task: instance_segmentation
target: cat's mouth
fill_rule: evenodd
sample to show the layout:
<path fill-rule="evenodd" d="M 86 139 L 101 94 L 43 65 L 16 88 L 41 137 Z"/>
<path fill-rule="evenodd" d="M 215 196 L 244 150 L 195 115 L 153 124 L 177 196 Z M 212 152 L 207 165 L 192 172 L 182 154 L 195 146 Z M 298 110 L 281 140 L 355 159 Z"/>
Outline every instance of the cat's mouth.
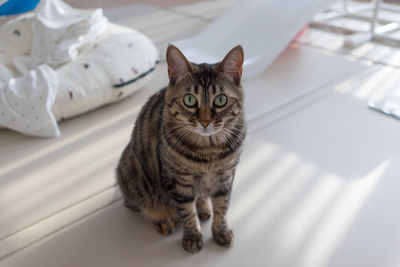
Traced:
<path fill-rule="evenodd" d="M 199 135 L 208 137 L 213 135 L 216 134 L 221 131 L 221 128 L 214 127 L 211 125 L 207 126 L 209 127 L 204 127 L 199 124 L 195 127 L 193 127 L 192 132 Z"/>

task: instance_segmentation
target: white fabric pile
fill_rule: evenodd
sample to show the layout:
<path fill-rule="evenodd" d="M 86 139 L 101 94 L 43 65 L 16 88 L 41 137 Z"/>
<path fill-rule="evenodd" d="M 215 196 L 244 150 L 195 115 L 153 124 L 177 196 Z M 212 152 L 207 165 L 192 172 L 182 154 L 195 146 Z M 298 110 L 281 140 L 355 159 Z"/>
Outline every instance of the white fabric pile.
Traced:
<path fill-rule="evenodd" d="M 0 27 L 0 125 L 28 135 L 51 137 L 60 135 L 57 121 L 77 115 L 105 104 L 119 100 L 135 92 L 148 81 L 160 56 L 153 43 L 144 35 L 134 30 L 110 23 L 103 15 L 101 9 L 91 10 L 83 10 L 75 9 L 58 0 L 42 0 L 35 12 L 23 16 L 11 21 Z"/>

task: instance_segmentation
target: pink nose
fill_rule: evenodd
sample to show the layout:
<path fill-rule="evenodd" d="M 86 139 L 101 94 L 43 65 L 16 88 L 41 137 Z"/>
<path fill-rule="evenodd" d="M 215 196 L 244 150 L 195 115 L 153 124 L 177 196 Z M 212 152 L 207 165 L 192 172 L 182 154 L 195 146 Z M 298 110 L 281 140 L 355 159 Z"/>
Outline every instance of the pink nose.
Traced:
<path fill-rule="evenodd" d="M 199 120 L 200 124 L 205 128 L 212 122 L 209 120 Z"/>

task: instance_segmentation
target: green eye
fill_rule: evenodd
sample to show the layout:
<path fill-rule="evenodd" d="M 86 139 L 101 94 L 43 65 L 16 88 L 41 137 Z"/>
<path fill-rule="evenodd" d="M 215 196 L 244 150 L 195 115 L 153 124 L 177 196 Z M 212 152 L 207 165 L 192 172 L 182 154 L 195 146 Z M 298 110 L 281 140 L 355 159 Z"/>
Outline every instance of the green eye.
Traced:
<path fill-rule="evenodd" d="M 186 94 L 183 99 L 184 104 L 188 107 L 193 107 L 197 104 L 197 100 L 195 96 L 191 94 Z"/>
<path fill-rule="evenodd" d="M 218 107 L 222 107 L 226 105 L 227 101 L 227 97 L 225 95 L 221 94 L 217 96 L 216 96 L 214 100 L 214 106 Z"/>

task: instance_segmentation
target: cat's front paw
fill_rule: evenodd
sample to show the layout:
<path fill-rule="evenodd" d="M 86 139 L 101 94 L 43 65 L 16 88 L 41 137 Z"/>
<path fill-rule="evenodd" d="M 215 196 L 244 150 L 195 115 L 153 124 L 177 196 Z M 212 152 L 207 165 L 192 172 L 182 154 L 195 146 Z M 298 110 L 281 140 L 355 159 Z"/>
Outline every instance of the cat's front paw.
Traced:
<path fill-rule="evenodd" d="M 211 212 L 209 211 L 200 211 L 202 212 L 198 212 L 198 216 L 201 221 L 204 221 L 208 220 L 211 216 Z"/>
<path fill-rule="evenodd" d="M 196 208 L 198 217 L 201 221 L 205 221 L 209 219 L 210 218 L 212 214 L 212 210 L 209 198 L 203 197 L 201 197 L 197 199 L 196 204 Z"/>
<path fill-rule="evenodd" d="M 233 245 L 234 240 L 234 236 L 233 231 L 228 228 L 226 228 L 218 232 L 214 232 L 213 230 L 213 237 L 217 244 L 221 246 L 229 247 Z"/>
<path fill-rule="evenodd" d="M 191 253 L 196 253 L 200 251 L 202 249 L 203 245 L 203 241 L 202 234 L 200 233 L 185 233 L 182 242 L 183 248 L 187 251 Z"/>

